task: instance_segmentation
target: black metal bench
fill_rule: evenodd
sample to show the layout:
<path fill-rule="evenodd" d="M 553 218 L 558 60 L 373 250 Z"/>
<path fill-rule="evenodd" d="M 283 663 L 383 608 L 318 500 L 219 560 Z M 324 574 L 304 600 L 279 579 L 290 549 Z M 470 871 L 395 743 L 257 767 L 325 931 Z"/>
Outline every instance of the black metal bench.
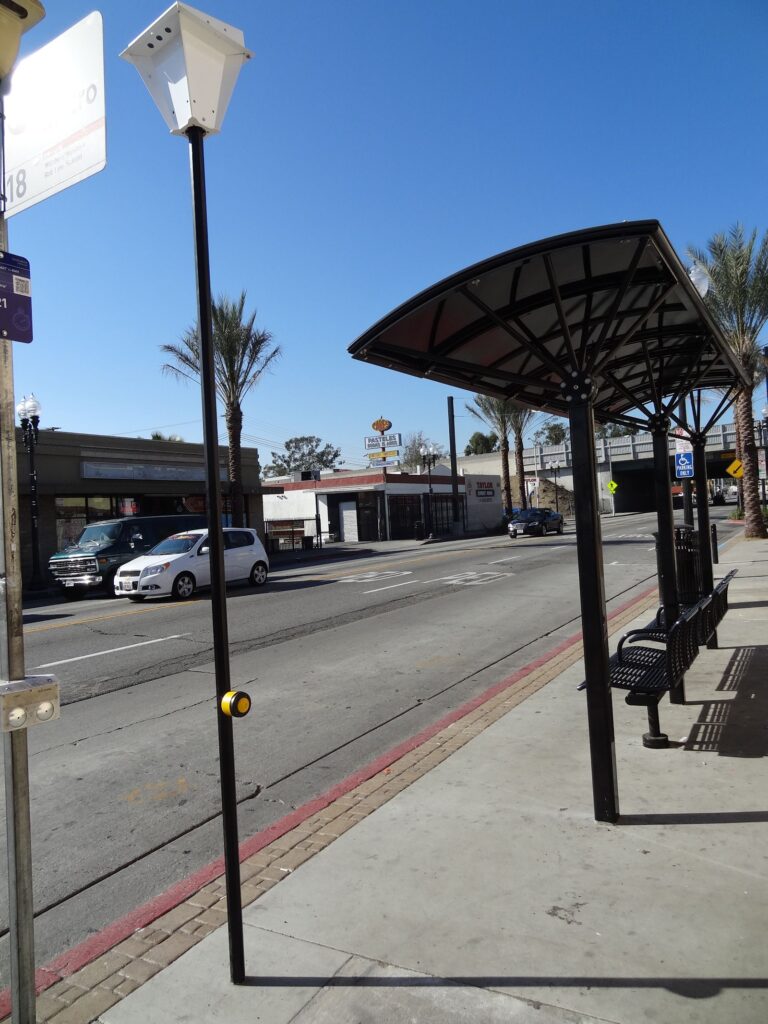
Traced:
<path fill-rule="evenodd" d="M 683 606 L 681 610 L 684 615 L 699 606 L 703 602 L 712 599 L 711 626 L 704 640 L 699 643 L 708 641 L 723 619 L 728 609 L 728 588 L 739 569 L 732 569 L 717 583 L 711 595 L 707 595 L 699 600 L 696 604 Z M 657 612 L 655 620 L 655 626 L 659 631 L 664 632 L 664 610 L 662 605 Z M 709 627 L 709 620 L 701 624 Z M 648 630 L 652 629 L 654 625 L 649 625 Z"/>

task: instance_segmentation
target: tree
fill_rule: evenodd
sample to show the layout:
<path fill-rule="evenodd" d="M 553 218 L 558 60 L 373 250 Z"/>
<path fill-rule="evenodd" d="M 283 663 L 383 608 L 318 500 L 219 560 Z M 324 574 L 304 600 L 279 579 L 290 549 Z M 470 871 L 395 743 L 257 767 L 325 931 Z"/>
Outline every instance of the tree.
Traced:
<path fill-rule="evenodd" d="M 272 451 L 272 464 L 265 467 L 264 476 L 281 476 L 295 471 L 333 468 L 340 458 L 341 450 L 329 443 L 322 446 L 322 439 L 314 435 L 292 437 L 284 442 L 284 454 Z"/>
<path fill-rule="evenodd" d="M 746 537 L 764 538 L 768 535 L 760 507 L 758 483 L 758 464 L 752 405 L 755 386 L 764 377 L 766 370 L 757 337 L 768 320 L 768 231 L 756 248 L 757 234 L 756 228 L 746 237 L 743 226 L 737 223 L 726 234 L 716 234 L 708 241 L 706 250 L 690 247 L 687 254 L 707 273 L 709 288 L 704 300 L 720 327 L 736 358 L 748 376 L 750 383 L 739 389 L 736 401 L 736 427 L 741 446 L 740 456 L 744 465 L 743 498 Z"/>
<path fill-rule="evenodd" d="M 607 439 L 628 436 L 635 436 L 638 432 L 637 428 L 627 425 L 611 423 L 607 424 L 602 424 L 597 427 L 595 434 L 596 438 L 601 439 Z"/>
<path fill-rule="evenodd" d="M 431 441 L 421 430 L 406 435 L 400 456 L 401 468 L 407 471 L 416 472 L 421 468 L 422 464 L 420 450 L 423 446 L 433 450 L 438 460 L 445 457 L 446 451 L 439 443 Z"/>
<path fill-rule="evenodd" d="M 492 431 L 487 434 L 477 431 L 471 435 L 464 451 L 464 456 L 487 454 L 497 451 L 499 447 L 499 437 Z"/>
<path fill-rule="evenodd" d="M 152 431 L 150 439 L 160 441 L 183 442 L 184 439 L 179 435 L 172 434 L 166 435 L 159 431 Z"/>
<path fill-rule="evenodd" d="M 554 446 L 561 445 L 568 439 L 569 433 L 569 429 L 565 424 L 554 419 L 552 419 L 543 423 L 541 427 L 531 436 L 534 444 L 542 446 Z"/>
<path fill-rule="evenodd" d="M 221 295 L 212 305 L 212 317 L 215 385 L 217 396 L 224 406 L 228 443 L 230 491 L 232 521 L 235 526 L 243 526 L 243 499 L 241 455 L 242 415 L 242 401 L 259 380 L 268 367 L 280 354 L 279 346 L 271 346 L 272 337 L 269 331 L 255 328 L 256 312 L 245 315 L 246 292 L 243 290 L 235 301 Z M 163 365 L 163 372 L 187 380 L 200 381 L 200 338 L 198 325 L 187 330 L 178 344 L 161 345 L 161 350 L 173 360 Z"/>
<path fill-rule="evenodd" d="M 516 466 L 519 488 L 520 507 L 527 508 L 523 458 L 523 435 L 537 415 L 534 410 L 522 408 L 510 400 L 481 395 L 477 395 L 466 407 L 471 414 L 488 425 L 498 435 L 502 474 L 502 498 L 505 511 L 512 508 L 511 489 L 509 467 L 510 433 L 514 433 Z"/>

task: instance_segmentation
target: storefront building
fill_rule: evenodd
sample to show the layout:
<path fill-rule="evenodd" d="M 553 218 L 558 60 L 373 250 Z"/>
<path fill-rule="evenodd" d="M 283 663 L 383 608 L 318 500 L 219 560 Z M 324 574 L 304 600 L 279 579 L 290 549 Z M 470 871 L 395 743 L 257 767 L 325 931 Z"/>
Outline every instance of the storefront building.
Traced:
<path fill-rule="evenodd" d="M 94 521 L 140 515 L 162 515 L 187 512 L 204 514 L 206 510 L 203 448 L 201 444 L 104 436 L 41 430 L 34 453 L 37 471 L 39 555 L 43 578 L 47 579 L 47 563 L 50 556 L 74 542 L 85 525 Z M 16 430 L 21 536 L 22 576 L 25 582 L 30 578 L 32 565 L 29 457 L 24 447 L 21 431 Z M 264 536 L 263 491 L 280 492 L 280 487 L 261 488 L 258 450 L 245 448 L 242 452 L 244 501 L 247 524 Z M 219 447 L 219 462 L 224 496 L 223 523 L 229 522 L 227 448 Z"/>
<path fill-rule="evenodd" d="M 458 476 L 458 528 L 454 530 L 452 477 L 448 468 L 436 467 L 431 476 L 400 473 L 385 469 L 365 471 L 326 471 L 316 479 L 300 479 L 308 473 L 274 480 L 282 486 L 283 494 L 264 496 L 265 528 L 269 547 L 273 550 L 299 546 L 320 534 L 322 541 L 364 542 L 407 539 L 495 529 L 500 524 L 502 513 L 499 476 Z"/>

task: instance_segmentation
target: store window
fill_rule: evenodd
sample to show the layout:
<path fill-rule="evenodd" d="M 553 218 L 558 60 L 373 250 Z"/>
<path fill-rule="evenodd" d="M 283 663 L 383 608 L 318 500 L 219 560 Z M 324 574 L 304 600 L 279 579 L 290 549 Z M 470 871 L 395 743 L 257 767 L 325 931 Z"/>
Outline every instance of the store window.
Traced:
<path fill-rule="evenodd" d="M 92 496 L 81 497 L 55 497 L 57 544 L 57 551 L 75 543 L 81 532 L 88 523 L 104 520 L 115 519 L 137 514 L 139 509 L 138 499 L 134 497 Z"/>

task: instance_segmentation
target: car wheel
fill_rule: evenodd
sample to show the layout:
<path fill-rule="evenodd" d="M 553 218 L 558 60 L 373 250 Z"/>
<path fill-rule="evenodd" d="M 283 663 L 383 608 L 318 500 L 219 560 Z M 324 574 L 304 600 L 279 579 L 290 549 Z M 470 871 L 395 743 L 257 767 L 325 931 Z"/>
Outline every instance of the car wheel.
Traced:
<path fill-rule="evenodd" d="M 547 528 L 546 524 L 542 524 L 541 529 L 541 536 L 544 537 L 546 536 L 548 531 Z"/>
<path fill-rule="evenodd" d="M 105 579 L 104 585 L 106 592 L 106 596 L 110 598 L 115 598 L 118 596 L 115 591 L 115 582 L 116 572 L 111 574 Z"/>
<path fill-rule="evenodd" d="M 172 596 L 178 600 L 185 600 L 190 598 L 193 594 L 197 585 L 194 578 L 189 572 L 182 572 L 175 579 L 171 589 Z"/>
<path fill-rule="evenodd" d="M 146 599 L 144 595 L 128 595 L 128 599 L 133 602 L 142 602 Z"/>
<path fill-rule="evenodd" d="M 262 586 L 267 582 L 268 574 L 267 566 L 264 562 L 260 561 L 253 565 L 249 578 L 249 581 L 252 586 L 258 587 Z"/>
<path fill-rule="evenodd" d="M 558 524 L 557 533 L 560 535 L 562 535 L 564 531 L 564 525 L 562 521 Z"/>

